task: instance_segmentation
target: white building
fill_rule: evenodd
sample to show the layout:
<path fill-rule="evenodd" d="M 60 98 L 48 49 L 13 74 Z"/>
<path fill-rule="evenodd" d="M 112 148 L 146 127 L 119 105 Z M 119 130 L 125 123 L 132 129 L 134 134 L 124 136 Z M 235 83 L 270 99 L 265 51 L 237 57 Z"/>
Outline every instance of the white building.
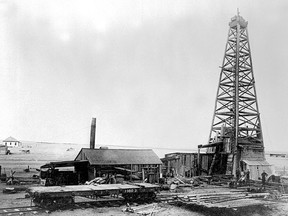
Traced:
<path fill-rule="evenodd" d="M 21 142 L 10 136 L 11 137 L 9 137 L 4 140 L 3 139 L 3 144 L 8 147 L 19 147 L 21 143 Z"/>

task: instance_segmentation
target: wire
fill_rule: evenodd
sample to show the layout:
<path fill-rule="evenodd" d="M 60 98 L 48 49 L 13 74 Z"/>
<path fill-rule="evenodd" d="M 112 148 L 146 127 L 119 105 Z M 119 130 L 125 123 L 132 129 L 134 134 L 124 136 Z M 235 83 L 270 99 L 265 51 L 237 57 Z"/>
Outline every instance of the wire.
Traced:
<path fill-rule="evenodd" d="M 102 144 L 96 143 L 97 146 L 117 147 L 124 148 L 132 148 L 141 149 L 145 148 L 149 149 L 166 150 L 186 151 L 197 151 L 196 149 L 180 148 L 174 148 L 160 147 L 144 146 L 138 147 L 140 146 L 123 145 L 112 145 Z M 20 142 L 29 142 L 43 144 L 59 144 L 80 145 L 87 145 L 88 147 L 88 144 L 80 143 L 72 143 L 66 142 L 68 143 L 59 142 L 55 142 L 37 141 L 24 141 L 24 140 Z"/>

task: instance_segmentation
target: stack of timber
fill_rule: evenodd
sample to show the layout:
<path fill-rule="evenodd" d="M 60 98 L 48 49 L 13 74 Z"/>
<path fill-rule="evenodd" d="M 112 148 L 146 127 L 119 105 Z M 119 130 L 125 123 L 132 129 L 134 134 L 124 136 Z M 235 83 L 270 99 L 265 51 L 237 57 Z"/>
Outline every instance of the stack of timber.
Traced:
<path fill-rule="evenodd" d="M 93 185 L 104 184 L 108 182 L 107 179 L 108 178 L 96 177 L 98 178 L 94 178 L 93 180 L 85 182 L 85 185 Z"/>
<path fill-rule="evenodd" d="M 188 194 L 182 195 L 172 196 L 173 200 L 174 203 L 178 204 L 193 205 L 211 208 L 236 208 L 245 206 L 258 205 L 263 205 L 263 203 L 268 202 L 270 202 L 263 199 L 264 198 L 270 195 L 268 194 L 270 193 L 259 193 L 251 194 L 240 192 L 224 192 L 220 193 L 216 193 L 196 194 Z M 263 198 L 261 199 L 258 198 Z"/>
<path fill-rule="evenodd" d="M 286 183 L 269 182 L 268 182 L 265 186 L 265 187 L 280 191 L 282 193 L 288 193 L 288 184 Z"/>
<path fill-rule="evenodd" d="M 155 201 L 160 202 L 167 202 L 169 203 L 177 201 L 178 197 L 180 196 L 180 197 L 185 195 L 188 193 L 161 193 L 157 194 Z"/>
<path fill-rule="evenodd" d="M 288 201 L 288 194 L 283 194 L 280 196 L 280 200 L 287 201 Z"/>
<path fill-rule="evenodd" d="M 39 181 L 39 176 L 32 176 L 30 177 L 16 177 L 16 178 L 19 182 L 19 184 L 39 184 L 40 180 Z"/>
<path fill-rule="evenodd" d="M 180 176 L 166 179 L 167 185 L 163 184 L 162 187 L 162 188 L 166 189 L 167 188 L 166 186 L 168 185 L 169 190 L 183 187 L 190 187 L 194 188 L 201 187 L 206 187 L 207 185 L 216 186 L 226 186 L 232 181 L 230 180 L 234 177 L 231 175 L 214 175 L 212 176 L 197 176 L 190 178 L 185 178 Z"/>
<path fill-rule="evenodd" d="M 284 194 L 284 193 L 288 193 L 288 184 L 286 183 L 268 182 L 263 186 L 261 181 L 257 181 L 253 180 L 255 181 L 250 181 L 250 184 L 246 186 L 247 190 L 250 192 L 257 192 L 268 191 L 272 191 L 276 190 Z M 243 188 L 245 187 L 240 187 Z"/>

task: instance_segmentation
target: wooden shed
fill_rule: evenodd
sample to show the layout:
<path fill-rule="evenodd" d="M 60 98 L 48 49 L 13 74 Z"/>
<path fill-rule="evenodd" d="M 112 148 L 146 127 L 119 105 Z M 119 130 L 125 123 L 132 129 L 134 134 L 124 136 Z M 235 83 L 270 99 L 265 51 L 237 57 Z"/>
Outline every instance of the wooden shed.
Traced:
<path fill-rule="evenodd" d="M 154 183 L 159 181 L 162 163 L 158 156 L 150 149 L 106 149 L 102 148 L 98 149 L 82 148 L 76 157 L 74 161 L 81 161 L 85 160 L 88 161 L 88 165 L 87 169 L 88 175 L 88 180 L 91 180 L 97 177 L 100 177 L 104 174 L 114 174 L 121 173 L 126 176 L 130 176 L 130 178 L 138 178 L 141 180 L 146 180 L 150 183 Z"/>
<path fill-rule="evenodd" d="M 173 153 L 165 154 L 165 157 L 161 159 L 164 165 L 163 170 L 163 174 L 166 176 L 172 176 L 170 177 L 181 175 L 179 176 L 187 177 L 191 177 L 196 175 L 197 169 L 197 153 L 184 153 L 177 152 Z"/>

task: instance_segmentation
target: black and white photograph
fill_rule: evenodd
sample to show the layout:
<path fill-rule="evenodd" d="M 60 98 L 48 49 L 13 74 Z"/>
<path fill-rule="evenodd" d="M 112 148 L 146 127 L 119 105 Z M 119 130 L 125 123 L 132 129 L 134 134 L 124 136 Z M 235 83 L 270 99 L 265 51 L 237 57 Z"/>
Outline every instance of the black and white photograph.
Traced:
<path fill-rule="evenodd" d="M 288 215 L 288 78 L 288 30 L 286 22 L 288 18 L 288 1 L 280 0 L 80 0 L 0 0 L 0 211 L 0 215 L 76 216 L 81 215 L 118 216 L 276 216 Z"/>

